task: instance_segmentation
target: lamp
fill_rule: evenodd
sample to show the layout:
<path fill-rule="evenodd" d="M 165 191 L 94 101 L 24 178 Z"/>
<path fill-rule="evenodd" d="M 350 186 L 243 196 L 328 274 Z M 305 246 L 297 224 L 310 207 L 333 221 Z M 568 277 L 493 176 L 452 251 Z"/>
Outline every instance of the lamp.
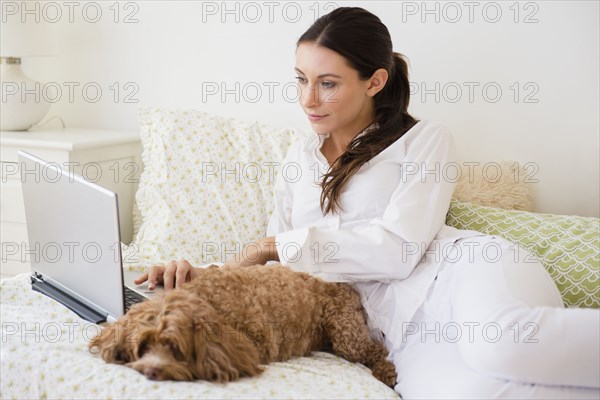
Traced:
<path fill-rule="evenodd" d="M 24 1 L 20 6 L 15 1 L 13 10 L 4 10 L 0 24 L 0 79 L 1 85 L 0 126 L 1 130 L 24 131 L 29 129 L 42 120 L 49 110 L 51 103 L 44 97 L 43 85 L 35 80 L 28 77 L 21 68 L 22 57 L 54 55 L 55 45 L 50 24 L 32 12 L 20 12 L 19 7 L 24 7 Z"/>

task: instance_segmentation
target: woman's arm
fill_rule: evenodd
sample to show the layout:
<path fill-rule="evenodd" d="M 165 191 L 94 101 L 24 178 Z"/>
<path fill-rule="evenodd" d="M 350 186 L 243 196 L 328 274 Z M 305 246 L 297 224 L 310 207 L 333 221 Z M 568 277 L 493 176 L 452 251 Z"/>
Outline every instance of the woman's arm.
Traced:
<path fill-rule="evenodd" d="M 275 236 L 270 236 L 253 243 L 247 244 L 244 248 L 241 253 L 236 254 L 226 261 L 225 265 L 232 266 L 249 266 L 259 264 L 265 264 L 269 261 L 279 261 L 279 257 L 276 250 L 275 241 Z"/>

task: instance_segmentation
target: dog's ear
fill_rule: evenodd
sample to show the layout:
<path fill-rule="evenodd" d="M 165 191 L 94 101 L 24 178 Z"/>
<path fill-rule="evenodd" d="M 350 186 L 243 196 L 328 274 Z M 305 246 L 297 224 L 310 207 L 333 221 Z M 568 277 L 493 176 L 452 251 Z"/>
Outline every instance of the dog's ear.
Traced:
<path fill-rule="evenodd" d="M 194 342 L 196 377 L 201 379 L 223 383 L 235 380 L 242 376 L 254 376 L 261 373 L 259 352 L 252 342 L 241 332 L 235 329 L 222 318 L 213 307 L 203 300 L 197 299 L 194 309 Z"/>
<path fill-rule="evenodd" d="M 159 298 L 142 302 L 134 305 L 126 315 L 108 327 L 103 329 L 101 333 L 94 337 L 89 344 L 89 351 L 96 354 L 99 353 L 106 362 L 124 364 L 131 362 L 137 359 L 137 350 L 139 342 L 139 333 L 144 328 L 150 327 L 155 325 L 158 311 L 160 308 Z"/>
<path fill-rule="evenodd" d="M 123 320 L 112 324 L 107 328 L 103 329 L 101 333 L 94 337 L 89 344 L 89 352 L 96 354 L 99 352 L 104 361 L 111 363 L 124 364 L 132 361 L 136 359 L 137 336 L 138 326 L 134 323 L 128 320 Z"/>

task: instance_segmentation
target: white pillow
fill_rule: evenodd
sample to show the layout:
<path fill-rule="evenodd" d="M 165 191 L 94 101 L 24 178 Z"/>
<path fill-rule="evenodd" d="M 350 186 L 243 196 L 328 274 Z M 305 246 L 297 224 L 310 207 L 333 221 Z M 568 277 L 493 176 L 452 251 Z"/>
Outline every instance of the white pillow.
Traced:
<path fill-rule="evenodd" d="M 281 163 L 291 143 L 301 138 L 294 129 L 275 129 L 259 123 L 249 123 L 193 110 L 171 110 L 152 108 L 141 108 L 139 112 L 141 131 L 143 169 L 136 195 L 139 228 L 131 244 L 124 247 L 123 257 L 126 265 L 144 267 L 183 258 L 193 265 L 202 265 L 215 262 L 223 262 L 232 255 L 240 252 L 245 244 L 259 240 L 265 236 L 268 221 L 273 209 L 273 186 Z"/>

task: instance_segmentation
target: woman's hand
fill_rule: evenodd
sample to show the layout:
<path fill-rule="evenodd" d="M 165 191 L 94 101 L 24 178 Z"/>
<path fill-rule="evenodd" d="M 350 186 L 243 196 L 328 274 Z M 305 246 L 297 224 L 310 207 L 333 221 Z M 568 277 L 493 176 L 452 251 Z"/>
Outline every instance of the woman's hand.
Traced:
<path fill-rule="evenodd" d="M 166 265 L 156 265 L 151 267 L 148 271 L 141 275 L 138 279 L 134 280 L 134 283 L 138 285 L 148 280 L 148 290 L 154 290 L 157 284 L 163 284 L 165 290 L 170 290 L 174 288 L 178 288 L 184 283 L 192 280 L 199 275 L 198 269 L 191 266 L 191 264 L 186 260 L 183 259 L 178 261 L 171 261 Z"/>
<path fill-rule="evenodd" d="M 225 262 L 224 266 L 240 266 L 244 267 L 259 264 L 263 265 L 270 261 L 279 261 L 279 256 L 278 256 L 275 244 L 275 236 L 271 236 L 260 240 L 255 243 L 250 243 L 243 248 L 242 252 L 230 258 Z"/>
<path fill-rule="evenodd" d="M 148 281 L 148 290 L 154 290 L 157 284 L 163 284 L 165 290 L 169 290 L 180 287 L 183 283 L 191 281 L 199 275 L 198 269 L 193 267 L 187 260 L 182 259 L 178 261 L 171 261 L 166 265 L 157 265 L 153 266 L 146 272 L 133 282 L 138 285 Z M 257 264 L 265 264 L 269 261 L 279 261 L 279 257 L 275 245 L 275 236 L 271 236 L 245 246 L 241 253 L 234 256 L 227 260 L 224 266 L 249 266 Z"/>

